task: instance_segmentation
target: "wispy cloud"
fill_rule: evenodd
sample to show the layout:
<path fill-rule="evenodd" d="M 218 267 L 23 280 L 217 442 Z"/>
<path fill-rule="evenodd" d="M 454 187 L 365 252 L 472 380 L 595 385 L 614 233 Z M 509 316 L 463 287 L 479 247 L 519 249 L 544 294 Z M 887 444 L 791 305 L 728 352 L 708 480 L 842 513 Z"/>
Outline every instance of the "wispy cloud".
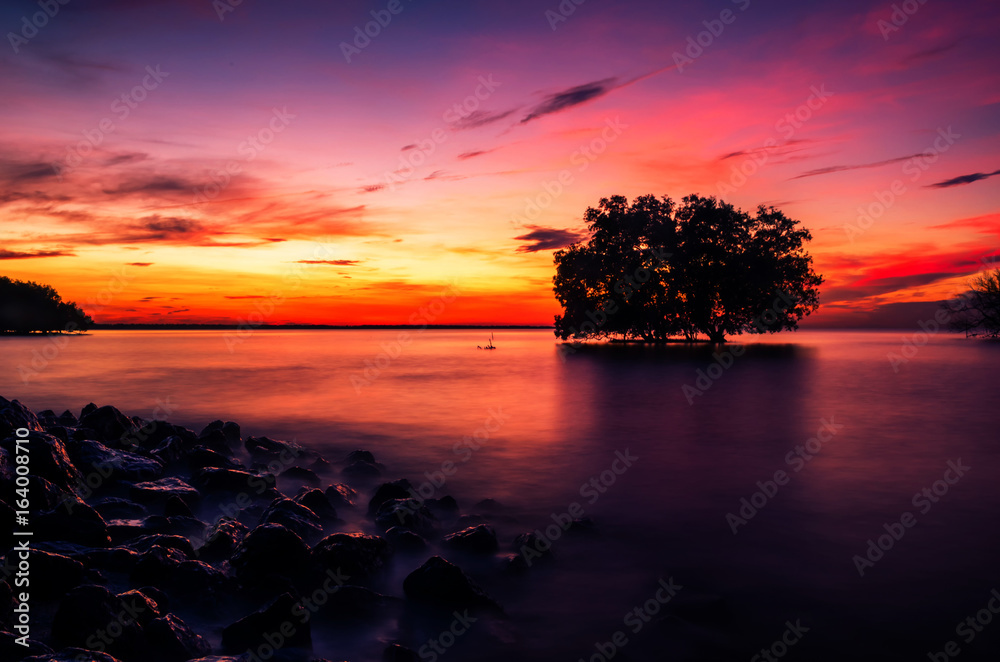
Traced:
<path fill-rule="evenodd" d="M 901 162 L 917 157 L 921 156 L 921 154 L 913 154 L 877 162 L 862 164 L 832 166 L 808 171 L 797 176 L 791 179 L 797 179 L 840 172 L 844 171 L 882 167 L 883 166 Z"/>
<path fill-rule="evenodd" d="M 585 232 L 539 226 L 529 225 L 525 226 L 531 230 L 527 233 L 514 238 L 519 241 L 527 242 L 518 248 L 517 252 L 534 252 L 564 248 L 584 238 Z"/>
<path fill-rule="evenodd" d="M 928 185 L 927 188 L 947 188 L 969 184 L 995 176 L 1000 174 L 1000 169 L 990 173 L 976 173 L 960 176 L 947 180 Z"/>
<path fill-rule="evenodd" d="M 76 256 L 74 252 L 60 250 L 50 251 L 15 251 L 0 249 L 0 260 L 55 257 Z"/>
<path fill-rule="evenodd" d="M 605 95 L 617 86 L 617 78 L 607 78 L 574 87 L 548 95 L 543 101 L 532 108 L 525 117 L 520 120 L 520 124 L 524 124 L 541 117 L 559 112 Z"/>

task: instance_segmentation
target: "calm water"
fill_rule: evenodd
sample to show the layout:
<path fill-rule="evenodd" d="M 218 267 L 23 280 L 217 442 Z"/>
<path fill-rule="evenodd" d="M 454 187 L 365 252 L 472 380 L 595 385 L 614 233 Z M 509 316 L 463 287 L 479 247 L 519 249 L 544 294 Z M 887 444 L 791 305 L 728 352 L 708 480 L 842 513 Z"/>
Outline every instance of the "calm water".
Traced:
<path fill-rule="evenodd" d="M 791 333 L 751 343 L 691 404 L 684 392 L 713 361 L 709 350 L 684 347 L 590 347 L 568 354 L 559 351 L 550 331 L 498 331 L 495 352 L 476 350 L 487 338 L 479 331 L 427 331 L 418 335 L 394 358 L 380 357 L 399 331 L 259 331 L 228 350 L 225 332 L 100 332 L 68 339 L 57 353 L 51 339 L 0 338 L 0 394 L 36 409 L 75 410 L 92 401 L 146 417 L 168 403 L 171 421 L 197 429 L 216 418 L 240 422 L 245 432 L 298 440 L 335 460 L 353 448 L 369 448 L 387 465 L 389 478 L 408 477 L 415 483 L 451 459 L 459 468 L 442 489 L 466 507 L 487 496 L 505 504 L 507 517 L 496 525 L 504 546 L 518 533 L 544 526 L 576 501 L 597 524 L 600 537 L 564 537 L 553 544 L 558 563 L 517 580 L 501 579 L 483 563 L 461 562 L 507 606 L 508 620 L 482 619 L 442 659 L 591 659 L 595 645 L 624 630 L 630 640 L 616 660 L 705 659 L 746 660 L 781 637 L 789 620 L 809 628 L 787 657 L 803 660 L 920 660 L 956 640 L 963 660 L 994 659 L 1000 648 L 1000 623 L 989 623 L 968 643 L 955 632 L 959 622 L 987 606 L 992 588 L 1000 589 L 1000 505 L 997 394 L 1000 345 L 945 335 L 934 336 L 895 371 L 886 354 L 902 354 L 903 332 Z M 624 615 L 654 596 L 659 579 L 671 577 L 682 586 L 666 619 L 661 612 L 634 635 L 623 623 Z M 853 559 L 908 510 L 917 522 L 861 577 Z M 727 517 L 780 469 L 791 477 L 734 536 Z M 376 660 L 379 649 L 316 632 L 317 654 Z M 580 486 L 611 468 L 618 450 L 639 458 L 591 504 Z M 837 431 L 797 473 L 786 456 L 820 431 L 825 420 Z M 453 450 L 455 443 L 477 432 L 491 416 L 504 422 L 465 463 Z M 914 495 L 945 477 L 948 461 L 971 467 L 936 501 L 913 501 Z M 377 637 L 417 639 L 426 633 L 405 618 L 378 630 Z M 401 596 L 401 580 L 422 558 L 396 569 L 380 589 Z M 30 367 L 34 357 L 37 373 L 25 383 L 18 366 Z"/>

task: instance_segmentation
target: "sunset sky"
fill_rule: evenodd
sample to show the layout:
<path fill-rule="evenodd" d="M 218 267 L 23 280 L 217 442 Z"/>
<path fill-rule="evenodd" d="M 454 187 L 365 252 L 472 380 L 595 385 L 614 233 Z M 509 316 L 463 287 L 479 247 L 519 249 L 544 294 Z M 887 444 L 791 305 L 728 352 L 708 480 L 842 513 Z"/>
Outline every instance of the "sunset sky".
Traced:
<path fill-rule="evenodd" d="M 1000 5 L 991 0 L 890 2 L 851 0 L 824 3 L 741 1 L 635 2 L 542 2 L 324 2 L 71 0 L 46 17 L 37 3 L 17 0 L 0 8 L 0 181 L 0 275 L 48 283 L 102 322 L 232 322 L 262 310 L 268 323 L 401 324 L 452 285 L 458 294 L 435 323 L 548 324 L 559 310 L 551 292 L 552 251 L 581 237 L 583 211 L 608 195 L 715 195 L 746 209 L 773 204 L 811 230 L 816 270 L 827 278 L 814 324 L 865 323 L 884 305 L 939 300 L 956 293 L 1000 248 Z"/>

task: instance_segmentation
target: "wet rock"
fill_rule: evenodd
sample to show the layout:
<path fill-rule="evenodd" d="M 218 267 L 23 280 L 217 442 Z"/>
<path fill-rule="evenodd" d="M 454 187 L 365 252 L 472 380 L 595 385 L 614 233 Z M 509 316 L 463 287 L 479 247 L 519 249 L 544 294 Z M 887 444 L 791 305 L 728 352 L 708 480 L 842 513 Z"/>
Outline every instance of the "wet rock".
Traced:
<path fill-rule="evenodd" d="M 150 451 L 150 455 L 166 466 L 170 465 L 177 462 L 185 456 L 184 442 L 180 436 L 175 435 L 171 435 L 166 437 L 153 446 Z"/>
<path fill-rule="evenodd" d="M 100 570 L 131 573 L 141 556 L 133 550 L 122 547 L 114 547 L 103 549 L 87 549 L 84 553 L 73 556 L 78 560 L 82 561 L 87 567 Z"/>
<path fill-rule="evenodd" d="M 383 662 L 419 662 L 421 659 L 416 652 L 411 649 L 398 644 L 391 644 L 383 653 L 382 658 Z"/>
<path fill-rule="evenodd" d="M 290 499 L 280 498 L 272 502 L 264 512 L 260 519 L 261 524 L 273 523 L 282 525 L 294 532 L 309 544 L 322 538 L 323 529 L 319 517 L 308 508 Z"/>
<path fill-rule="evenodd" d="M 142 630 L 136 619 L 136 615 L 129 612 L 121 599 L 102 586 L 87 585 L 78 587 L 67 593 L 60 603 L 52 622 L 52 635 L 55 641 L 63 646 L 95 647 L 95 642 L 100 641 L 109 653 L 121 657 L 129 657 L 141 651 Z"/>
<path fill-rule="evenodd" d="M 43 427 L 34 413 L 17 400 L 9 401 L 0 396 L 0 438 L 14 436 L 17 429 L 24 428 L 36 432 L 43 432 Z"/>
<path fill-rule="evenodd" d="M 196 471 L 192 477 L 192 483 L 206 492 L 227 492 L 233 494 L 245 494 L 247 502 L 254 497 L 274 498 L 279 495 L 274 486 L 275 480 L 273 476 L 269 474 L 260 475 L 238 470 L 218 468 L 208 468 Z"/>
<path fill-rule="evenodd" d="M 84 577 L 84 567 L 83 563 L 60 554 L 33 549 L 30 553 L 31 571 L 31 584 L 32 594 L 44 598 L 60 596 L 81 583 Z"/>
<path fill-rule="evenodd" d="M 29 493 L 31 497 L 31 511 L 36 512 L 51 510 L 60 507 L 72 510 L 75 506 L 84 504 L 76 493 L 62 488 L 43 478 L 29 474 Z M 84 490 L 82 494 L 86 495 L 88 491 Z"/>
<path fill-rule="evenodd" d="M 337 514 L 336 510 L 330 502 L 325 493 L 318 489 L 309 489 L 303 488 L 303 491 L 294 497 L 293 501 L 307 508 L 314 513 L 322 520 L 326 522 L 331 522 L 337 520 Z"/>
<path fill-rule="evenodd" d="M 171 535 L 153 534 L 155 535 L 145 535 L 129 542 L 126 546 L 141 554 L 148 552 L 155 546 L 159 546 L 168 549 L 172 549 L 177 551 L 187 558 L 192 558 L 196 555 L 191 542 L 185 537 L 175 535 Z"/>
<path fill-rule="evenodd" d="M 250 530 L 248 527 L 234 519 L 228 517 L 224 517 L 214 524 L 209 530 L 206 540 L 196 552 L 199 559 L 209 562 L 215 562 L 229 559 Z"/>
<path fill-rule="evenodd" d="M 307 648 L 311 647 L 311 633 L 309 621 L 302 623 L 301 614 L 302 607 L 290 593 L 284 593 L 258 611 L 252 613 L 224 628 L 222 636 L 222 646 L 227 652 L 240 653 L 249 650 L 256 651 L 263 645 L 268 643 L 264 637 L 270 634 L 272 639 L 281 636 L 286 647 L 298 647 Z"/>
<path fill-rule="evenodd" d="M 164 507 L 164 515 L 167 517 L 176 517 L 174 516 L 194 518 L 194 514 L 188 504 L 182 499 L 172 494 L 166 501 Z"/>
<path fill-rule="evenodd" d="M 328 536 L 314 546 L 311 553 L 314 560 L 318 562 L 324 570 L 338 570 L 347 575 L 350 581 L 356 582 L 370 577 L 383 568 L 390 556 L 388 545 L 383 538 L 359 533 L 336 533 Z"/>
<path fill-rule="evenodd" d="M 187 538 L 202 537 L 208 525 L 194 517 L 180 516 L 173 516 L 169 517 L 154 515 L 143 519 L 142 526 L 144 532 L 180 536 Z"/>
<path fill-rule="evenodd" d="M 21 439 L 22 447 L 27 447 L 30 459 L 31 473 L 47 480 L 67 491 L 77 492 L 81 483 L 82 475 L 78 469 L 73 465 L 63 441 L 52 435 L 42 432 L 31 431 L 25 445 Z M 10 436 L 2 440 L 0 445 L 12 455 L 16 455 L 15 448 L 15 437 Z"/>
<path fill-rule="evenodd" d="M 147 585 L 162 589 L 169 589 L 177 567 L 182 563 L 188 560 L 183 554 L 177 550 L 154 545 L 150 550 L 140 555 L 130 574 L 130 581 L 132 585 Z"/>
<path fill-rule="evenodd" d="M 287 463 L 300 456 L 305 455 L 305 449 L 297 443 L 270 439 L 265 436 L 257 437 L 251 436 L 246 439 L 244 443 L 245 450 L 257 461 L 267 461 L 278 458 Z"/>
<path fill-rule="evenodd" d="M 139 429 L 134 422 L 113 406 L 104 406 L 91 410 L 85 409 L 80 418 L 80 425 L 95 431 L 99 435 L 100 440 L 115 448 L 122 448 L 121 438 L 135 436 Z"/>
<path fill-rule="evenodd" d="M 230 563 L 238 579 L 246 583 L 256 583 L 269 576 L 274 575 L 292 577 L 300 573 L 310 559 L 310 551 L 300 537 L 284 526 L 277 524 L 264 524 L 251 531 L 239 544 L 232 557 Z"/>
<path fill-rule="evenodd" d="M 293 466 L 285 470 L 279 474 L 279 478 L 286 479 L 290 481 L 295 481 L 304 484 L 315 486 L 319 486 L 321 481 L 317 475 L 312 470 L 297 466 Z"/>
<path fill-rule="evenodd" d="M 324 493 L 332 506 L 336 509 L 346 508 L 354 506 L 358 495 L 357 491 L 345 484 L 341 483 L 337 483 L 327 487 Z"/>
<path fill-rule="evenodd" d="M 429 510 L 414 499 L 395 499 L 383 503 L 376 514 L 375 519 L 376 523 L 385 529 L 395 526 L 399 526 L 413 530 L 425 536 L 433 534 L 437 520 Z"/>
<path fill-rule="evenodd" d="M 186 454 L 186 458 L 189 468 L 193 471 L 208 468 L 217 468 L 235 470 L 245 470 L 243 464 L 234 458 L 231 458 L 217 451 L 204 446 L 199 446 L 192 449 Z"/>
<path fill-rule="evenodd" d="M 443 543 L 451 548 L 478 554 L 491 554 L 496 552 L 499 547 L 495 531 L 492 527 L 482 524 L 444 536 Z"/>
<path fill-rule="evenodd" d="M 77 504 L 66 504 L 40 514 L 32 518 L 32 526 L 37 540 L 57 540 L 75 543 L 91 547 L 108 547 L 111 543 L 105 520 L 91 507 L 81 502 Z"/>
<path fill-rule="evenodd" d="M 172 496 L 178 497 L 190 506 L 197 504 L 201 497 L 197 490 L 182 479 L 175 477 L 166 477 L 154 481 L 140 482 L 132 486 L 129 492 L 130 496 L 134 501 L 145 504 L 152 504 L 163 505 Z"/>
<path fill-rule="evenodd" d="M 439 556 L 433 556 L 420 567 L 407 576 L 403 584 L 404 592 L 409 599 L 419 602 L 431 604 L 449 609 L 471 608 L 476 607 L 499 608 L 499 605 L 460 568 Z"/>
<path fill-rule="evenodd" d="M 233 452 L 225 435 L 221 430 L 213 430 L 198 437 L 197 444 L 219 454 L 225 457 L 234 457 Z"/>
<path fill-rule="evenodd" d="M 355 450 L 348 453 L 345 459 L 348 464 L 356 462 L 365 462 L 369 464 L 375 465 L 376 461 L 374 456 L 370 451 L 364 450 Z"/>
<path fill-rule="evenodd" d="M 122 450 L 115 450 L 99 442 L 91 440 L 72 440 L 67 446 L 68 452 L 76 467 L 87 477 L 94 475 L 110 481 L 127 481 L 132 482 L 158 479 L 162 474 L 163 468 L 160 462 L 134 453 Z"/>
<path fill-rule="evenodd" d="M 218 594 L 229 586 L 230 581 L 223 573 L 204 562 L 197 560 L 183 561 L 173 569 L 170 589 L 179 595 L 186 596 L 197 596 L 200 601 L 211 602 L 215 600 Z"/>
<path fill-rule="evenodd" d="M 144 632 L 152 659 L 164 662 L 183 662 L 190 659 L 207 655 L 211 652 L 211 647 L 204 638 L 196 634 L 179 618 L 172 614 L 168 614 L 153 620 L 144 628 Z"/>
<path fill-rule="evenodd" d="M 410 482 L 406 479 L 400 479 L 400 480 L 384 483 L 378 487 L 375 493 L 369 502 L 368 509 L 369 516 L 376 514 L 380 507 L 387 501 L 398 499 L 406 499 L 411 497 L 412 489 Z"/>
<path fill-rule="evenodd" d="M 105 653 L 88 650 L 80 648 L 70 647 L 59 652 L 24 658 L 21 662 L 119 662 L 118 659 Z"/>
<path fill-rule="evenodd" d="M 414 532 L 402 527 L 396 526 L 387 530 L 385 534 L 385 538 L 393 550 L 404 553 L 419 552 L 426 548 L 427 544 L 425 540 L 419 535 Z"/>
<path fill-rule="evenodd" d="M 123 519 L 140 520 L 144 518 L 148 515 L 148 511 L 146 507 L 131 500 L 115 497 L 104 497 L 93 503 L 93 507 L 101 516 L 107 520 L 116 520 Z"/>

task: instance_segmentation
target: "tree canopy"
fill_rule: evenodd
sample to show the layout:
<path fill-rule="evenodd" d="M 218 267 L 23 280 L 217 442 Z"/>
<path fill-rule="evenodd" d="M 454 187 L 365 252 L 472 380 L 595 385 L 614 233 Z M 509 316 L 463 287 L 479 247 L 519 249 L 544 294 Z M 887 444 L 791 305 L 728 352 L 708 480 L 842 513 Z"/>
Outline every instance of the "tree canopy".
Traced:
<path fill-rule="evenodd" d="M 982 274 L 971 282 L 969 291 L 956 299 L 954 305 L 948 304 L 952 310 L 951 325 L 954 329 L 965 332 L 969 336 L 981 336 L 991 338 L 1000 338 L 1000 269 L 995 269 Z"/>
<path fill-rule="evenodd" d="M 768 333 L 797 328 L 798 322 L 818 308 L 818 287 L 824 279 L 813 271 L 811 256 L 803 249 L 811 234 L 774 207 L 759 206 L 754 216 L 712 197 L 686 196 L 680 206 L 667 197 L 648 195 L 635 198 L 630 205 L 624 195 L 601 199 L 597 208 L 588 208 L 584 217 L 589 229 L 589 239 L 555 253 L 554 291 L 564 313 L 555 317 L 555 334 L 562 339 L 616 337 L 660 342 L 676 336 L 694 340 L 701 334 L 714 342 L 724 342 L 727 335 L 747 333 Z"/>
<path fill-rule="evenodd" d="M 26 334 L 35 332 L 74 331 L 86 330 L 93 324 L 93 320 L 82 311 L 75 303 L 62 301 L 61 297 L 52 287 L 28 281 L 20 281 L 0 276 L 0 332 Z"/>

